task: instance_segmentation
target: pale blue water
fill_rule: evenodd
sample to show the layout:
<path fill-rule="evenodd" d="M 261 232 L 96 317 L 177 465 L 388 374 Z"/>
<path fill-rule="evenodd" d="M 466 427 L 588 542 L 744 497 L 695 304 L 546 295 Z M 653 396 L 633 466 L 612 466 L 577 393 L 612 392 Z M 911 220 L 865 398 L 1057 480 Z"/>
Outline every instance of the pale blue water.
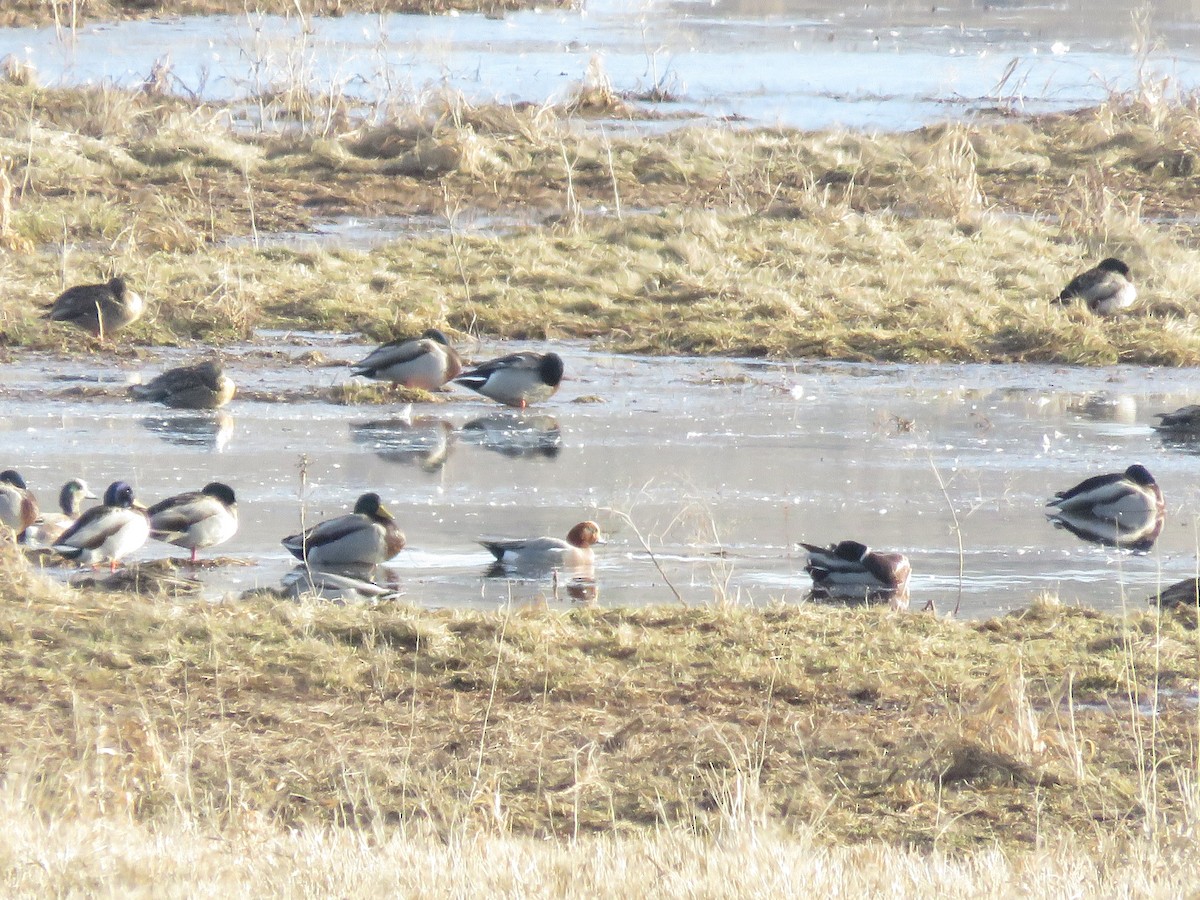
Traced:
<path fill-rule="evenodd" d="M 350 15 L 341 18 L 215 17 L 84 25 L 73 33 L 50 28 L 0 30 L 0 57 L 11 53 L 36 65 L 43 83 L 141 83 L 158 59 L 170 62 L 176 91 L 214 99 L 242 98 L 274 85 L 299 84 L 372 103 L 409 105 L 449 88 L 474 101 L 545 103 L 569 96 L 595 57 L 617 90 L 637 94 L 660 84 L 681 102 L 643 107 L 672 115 L 697 115 L 816 129 L 832 126 L 893 130 L 994 110 L 1039 112 L 1093 105 L 1113 90 L 1130 90 L 1145 76 L 1169 76 L 1174 89 L 1189 90 L 1200 84 L 1197 15 L 1187 2 L 1158 3 L 1149 27 L 1150 52 L 1139 58 L 1131 15 L 1137 4 L 916 3 L 839 4 L 809 0 L 769 3 L 684 3 L 593 0 L 577 11 L 520 11 L 495 20 L 475 13 L 454 16 Z"/>
<path fill-rule="evenodd" d="M 1124 367 L 1090 370 L 1029 366 L 881 366 L 625 357 L 564 343 L 568 379 L 556 397 L 520 416 L 460 389 L 443 405 L 348 407 L 321 402 L 319 391 L 349 378 L 346 368 L 266 364 L 248 348 L 233 348 L 228 367 L 243 391 L 300 390 L 314 398 L 297 404 L 234 399 L 223 421 L 118 399 L 46 398 L 69 384 L 80 363 L 36 355 L 0 367 L 7 415 L 0 422 L 5 466 L 19 469 L 44 503 L 52 503 L 62 482 L 78 474 L 102 489 L 111 479 L 129 480 L 146 503 L 218 479 L 232 484 L 240 497 L 242 529 L 220 552 L 254 564 L 202 572 L 210 597 L 279 584 L 292 565 L 279 540 L 307 523 L 347 512 L 360 492 L 378 490 L 408 535 L 409 545 L 391 565 L 391 578 L 409 600 L 430 605 L 484 605 L 554 596 L 551 581 L 515 582 L 484 578 L 490 556 L 474 542 L 481 536 L 563 535 L 575 522 L 594 517 L 610 536 L 595 568 L 601 604 L 675 603 L 674 589 L 691 603 L 727 596 L 745 602 L 800 601 L 810 585 L 794 542 L 826 543 L 851 538 L 911 556 L 913 605 L 933 599 L 944 612 L 958 600 L 958 547 L 951 507 L 958 517 L 964 551 L 963 611 L 978 617 L 1024 605 L 1041 590 L 1057 592 L 1064 601 L 1112 609 L 1141 606 L 1158 585 L 1196 574 L 1200 528 L 1196 446 L 1167 444 L 1149 426 L 1157 413 L 1194 400 L 1192 371 Z M 1044 502 L 1088 475 L 1123 469 L 1135 461 L 1150 467 L 1168 498 L 1168 524 L 1151 554 L 1139 556 L 1086 544 L 1046 522 Z M 179 361 L 178 350 L 143 363 L 87 360 L 88 369 L 113 386 Z M 315 346 L 336 359 L 356 360 L 370 348 L 328 335 L 277 344 L 294 356 Z M 525 345 L 488 345 L 471 350 L 478 360 Z M 136 558 L 171 556 L 168 546 L 151 542 Z M 651 562 L 642 541 L 657 555 L 666 577 Z"/>

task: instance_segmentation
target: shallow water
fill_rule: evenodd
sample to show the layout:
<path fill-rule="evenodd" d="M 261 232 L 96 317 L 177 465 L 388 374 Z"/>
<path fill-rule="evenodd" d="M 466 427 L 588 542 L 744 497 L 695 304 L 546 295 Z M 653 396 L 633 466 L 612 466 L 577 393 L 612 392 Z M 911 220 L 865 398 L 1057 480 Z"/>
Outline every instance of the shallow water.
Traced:
<path fill-rule="evenodd" d="M 1171 76 L 1185 90 L 1200 81 L 1199 24 L 1188 0 L 1154 3 L 1153 48 L 1142 62 L 1134 52 L 1133 3 L 903 2 L 846 5 L 820 0 L 748 0 L 701 3 L 654 0 L 593 0 L 576 11 L 527 11 L 492 19 L 482 15 L 315 18 L 215 17 L 93 24 L 59 34 L 53 29 L 0 29 L 0 57 L 11 53 L 34 64 L 44 82 L 140 84 L 160 58 L 170 62 L 175 90 L 208 99 L 242 98 L 273 86 L 297 84 L 369 101 L 412 100 L 449 87 L 476 101 L 544 102 L 569 96 L 597 56 L 617 91 L 641 94 L 658 86 L 680 101 L 657 106 L 661 112 L 816 128 L 835 126 L 896 130 L 993 109 L 1041 112 L 1089 105 L 1137 84 L 1139 72 Z"/>
<path fill-rule="evenodd" d="M 889 366 L 628 357 L 562 344 L 569 379 L 551 401 L 522 415 L 458 389 L 439 405 L 346 407 L 323 401 L 323 392 L 349 378 L 345 367 L 304 365 L 296 360 L 314 348 L 333 359 L 356 360 L 371 348 L 334 337 L 265 335 L 262 345 L 232 348 L 228 370 L 245 393 L 312 396 L 297 403 L 236 398 L 222 416 L 181 413 L 116 397 L 125 382 L 182 361 L 174 350 L 148 361 L 66 360 L 33 353 L 0 368 L 6 416 L 0 423 L 6 466 L 19 469 L 47 506 L 64 480 L 78 474 L 100 489 L 117 477 L 131 482 L 145 503 L 220 478 L 239 493 L 242 531 L 215 552 L 253 563 L 201 571 L 209 596 L 280 584 L 292 562 L 278 541 L 307 523 L 346 512 L 361 492 L 378 490 L 408 535 L 409 544 L 388 571 L 408 600 L 429 605 L 492 605 L 553 595 L 552 582 L 484 578 L 490 556 L 474 542 L 480 536 L 562 535 L 576 521 L 595 517 L 610 536 L 595 568 L 600 603 L 634 605 L 731 596 L 745 601 L 800 600 L 810 587 L 795 541 L 822 543 L 851 538 L 910 555 L 912 604 L 953 608 L 959 595 L 956 513 L 963 542 L 962 610 L 978 617 L 1025 605 L 1039 590 L 1057 591 L 1064 600 L 1110 609 L 1141 605 L 1156 585 L 1197 574 L 1197 448 L 1164 442 L 1149 426 L 1155 413 L 1193 402 L 1191 371 L 1124 368 L 1085 370 L 1029 366 Z M 1167 525 L 1152 553 L 1138 556 L 1084 543 L 1045 521 L 1043 502 L 1088 475 L 1123 469 L 1132 462 L 1147 464 L 1167 493 Z M 508 344 L 477 347 L 477 360 L 524 347 Z M 151 543 L 136 558 L 171 556 L 172 547 Z M 109 389 L 113 396 L 73 397 L 75 387 Z"/>

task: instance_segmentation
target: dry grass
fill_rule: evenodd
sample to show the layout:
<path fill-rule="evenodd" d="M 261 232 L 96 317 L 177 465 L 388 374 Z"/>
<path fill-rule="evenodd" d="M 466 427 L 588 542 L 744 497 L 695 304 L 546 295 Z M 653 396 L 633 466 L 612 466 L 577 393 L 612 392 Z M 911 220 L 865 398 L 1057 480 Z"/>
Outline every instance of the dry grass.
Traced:
<path fill-rule="evenodd" d="M 1078 841 L 1130 848 L 1148 837 L 1165 850 L 1175 838 L 1192 841 L 1198 820 L 1196 734 L 1197 637 L 1195 613 L 1115 618 L 1041 602 L 1020 614 L 980 623 L 947 622 L 923 615 L 801 607 L 612 610 L 431 611 L 393 603 L 347 607 L 255 597 L 216 605 L 162 594 L 149 597 L 47 586 L 6 551 L 0 620 L 0 758 L 4 759 L 4 794 L 47 821 L 118 817 L 150 830 L 181 824 L 234 832 L 254 821 L 269 829 L 350 827 L 372 837 L 412 829 L 448 842 L 478 835 L 563 839 L 595 834 L 642 839 L 664 828 L 715 835 L 729 817 L 832 844 L 881 844 L 925 850 L 1026 852 Z"/>
<path fill-rule="evenodd" d="M 435 14 L 452 11 L 483 11 L 491 13 L 530 8 L 536 6 L 570 8 L 573 4 L 568 0 L 540 0 L 536 3 L 526 0 L 6 0 L 0 12 L 0 27 L 52 25 L 67 30 L 87 22 L 99 20 L 118 20 L 177 15 L 238 15 L 248 13 L 307 17 L 339 16 L 351 13 L 418 13 Z"/>
<path fill-rule="evenodd" d="M 1200 364 L 1196 298 L 1200 292 L 1200 262 L 1190 209 L 1200 118 L 1191 99 L 1167 106 L 1120 98 L 1087 113 L 987 125 L 934 127 L 901 136 L 686 128 L 655 136 L 602 137 L 576 126 L 569 109 L 472 107 L 457 96 L 434 98 L 369 127 L 332 117 L 317 98 L 273 94 L 262 101 L 298 125 L 285 133 L 232 131 L 229 110 L 113 89 L 53 90 L 0 81 L 0 158 L 8 159 L 12 198 L 4 216 L 8 246 L 37 249 L 4 257 L 10 291 L 0 303 L 0 339 L 12 346 L 58 346 L 64 338 L 39 324 L 29 298 L 51 299 L 67 281 L 95 280 L 119 269 L 154 303 L 154 313 L 130 331 L 135 341 L 241 339 L 260 326 L 360 331 L 379 338 L 440 323 L 467 332 L 509 337 L 590 337 L 625 350 L 897 360 L 1020 360 L 1095 363 Z M 486 233 L 438 232 L 398 239 L 368 252 L 263 246 L 271 232 L 308 230 L 317 217 L 456 217 L 465 208 L 522 222 Z M 1107 254 L 1128 260 L 1144 297 L 1130 313 L 1111 321 L 1048 302 L 1071 275 Z M 572 102 L 605 104 L 614 99 L 597 70 Z"/>
<path fill-rule="evenodd" d="M 327 896 L 384 897 L 507 896 L 559 898 L 672 898 L 682 896 L 752 898 L 770 895 L 820 898 L 1018 896 L 1033 898 L 1183 897 L 1193 892 L 1200 876 L 1195 848 L 1184 844 L 1167 849 L 1144 841 L 1120 850 L 1103 841 L 1052 847 L 1011 857 L 995 849 L 964 856 L 867 845 L 827 847 L 806 828 L 793 833 L 733 814 L 712 834 L 667 828 L 636 837 L 598 837 L 576 841 L 549 841 L 499 834 L 479 834 L 445 841 L 422 828 L 362 830 L 310 826 L 281 832 L 252 820 L 231 833 L 200 823 L 149 825 L 114 816 L 46 824 L 19 803 L 6 803 L 0 838 L 1 887 L 8 896 L 225 897 L 229 896 L 318 897 Z"/>

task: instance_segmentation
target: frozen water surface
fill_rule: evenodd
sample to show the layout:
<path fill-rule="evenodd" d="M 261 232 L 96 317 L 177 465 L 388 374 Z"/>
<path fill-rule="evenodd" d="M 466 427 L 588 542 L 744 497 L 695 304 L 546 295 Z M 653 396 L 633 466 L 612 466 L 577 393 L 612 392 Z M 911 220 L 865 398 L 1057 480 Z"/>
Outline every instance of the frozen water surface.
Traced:
<path fill-rule="evenodd" d="M 971 617 L 1023 606 L 1041 589 L 1102 609 L 1141 605 L 1156 586 L 1197 573 L 1197 448 L 1165 442 L 1150 426 L 1154 414 L 1194 400 L 1191 371 L 1122 367 L 1090 370 L 1033 366 L 908 366 L 620 356 L 573 344 L 552 345 L 567 361 L 568 381 L 551 401 L 520 414 L 456 388 L 449 403 L 344 407 L 325 401 L 327 389 L 350 377 L 343 366 L 309 367 L 295 360 L 314 347 L 333 360 L 355 360 L 371 348 L 336 337 L 265 335 L 262 344 L 232 348 L 227 367 L 245 395 L 292 397 L 289 402 L 236 398 L 221 415 L 181 413 L 115 396 L 124 383 L 182 361 L 175 350 L 143 363 L 30 356 L 0 367 L 7 415 L 0 422 L 6 466 L 17 467 L 48 506 L 64 480 L 78 474 L 95 486 L 128 479 L 146 503 L 218 478 L 234 486 L 240 501 L 242 531 L 218 552 L 252 563 L 200 572 L 210 597 L 281 583 L 292 562 L 278 541 L 307 523 L 347 512 L 361 492 L 378 490 L 407 533 L 409 544 L 384 574 L 413 602 L 431 605 L 485 605 L 554 595 L 551 580 L 513 581 L 485 577 L 490 557 L 475 541 L 482 536 L 562 535 L 577 521 L 594 517 L 609 535 L 595 568 L 599 603 L 633 605 L 734 596 L 744 601 L 801 600 L 810 586 L 795 541 L 822 543 L 851 538 L 911 556 L 913 600 L 952 608 L 960 592 L 956 513 L 963 543 L 962 608 Z M 1149 466 L 1167 494 L 1167 526 L 1151 553 L 1136 555 L 1084 543 L 1045 520 L 1045 499 L 1089 475 L 1123 469 L 1135 461 Z M 528 346 L 508 344 L 474 348 L 477 360 Z M 183 553 L 151 542 L 137 559 Z M 74 397 L 76 386 L 110 388 L 110 396 Z"/>

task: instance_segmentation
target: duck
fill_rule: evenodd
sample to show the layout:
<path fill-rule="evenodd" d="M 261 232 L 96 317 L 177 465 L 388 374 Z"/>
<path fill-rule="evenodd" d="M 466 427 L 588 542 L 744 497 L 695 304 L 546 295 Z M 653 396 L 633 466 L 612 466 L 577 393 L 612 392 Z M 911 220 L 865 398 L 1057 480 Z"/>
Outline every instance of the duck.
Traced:
<path fill-rule="evenodd" d="M 440 389 L 463 371 L 461 359 L 444 333 L 436 328 L 429 328 L 418 338 L 402 338 L 383 344 L 361 361 L 351 366 L 352 375 L 386 381 L 409 388 L 417 388 L 432 392 Z"/>
<path fill-rule="evenodd" d="M 1130 278 L 1130 269 L 1122 260 L 1111 257 L 1103 260 L 1096 266 L 1074 277 L 1059 294 L 1055 302 L 1063 304 L 1078 298 L 1083 301 L 1091 312 L 1105 316 L 1112 315 L 1132 305 L 1137 297 L 1137 290 Z"/>
<path fill-rule="evenodd" d="M 866 545 L 857 541 L 845 540 L 825 547 L 804 543 L 799 544 L 809 555 L 804 569 L 812 577 L 814 594 L 828 596 L 863 599 L 883 598 L 906 594 L 911 568 L 909 559 L 902 553 L 873 551 Z"/>
<path fill-rule="evenodd" d="M 10 469 L 0 472 L 0 524 L 8 527 L 14 534 L 19 534 L 34 523 L 39 515 L 39 508 L 35 497 L 20 474 Z"/>
<path fill-rule="evenodd" d="M 104 494 L 102 504 L 88 509 L 53 543 L 53 549 L 66 558 L 95 566 L 105 561 L 110 562 L 110 571 L 115 572 L 118 561 L 143 546 L 150 535 L 150 522 L 144 509 L 135 504 L 133 491 L 128 483 L 117 481 L 109 485 Z"/>
<path fill-rule="evenodd" d="M 373 567 L 393 557 L 405 547 L 405 537 L 398 527 L 392 514 L 384 507 L 378 493 L 365 493 L 359 497 L 351 514 L 322 522 L 301 533 L 287 537 L 282 542 L 284 547 L 297 558 L 316 568 L 352 566 Z"/>
<path fill-rule="evenodd" d="M 1165 517 L 1165 505 L 1162 491 L 1149 471 L 1139 463 L 1128 467 L 1124 472 L 1093 476 L 1066 491 L 1057 493 L 1045 506 L 1057 508 L 1055 512 L 1047 514 L 1054 518 L 1060 518 L 1064 515 L 1082 515 L 1119 524 L 1123 527 L 1133 527 L 1151 518 Z"/>
<path fill-rule="evenodd" d="M 196 564 L 198 551 L 229 541 L 238 530 L 238 513 L 235 493 L 227 484 L 212 481 L 199 491 L 188 492 L 170 497 L 151 506 L 147 511 L 150 523 L 150 535 L 153 539 L 191 550 L 190 562 Z"/>
<path fill-rule="evenodd" d="M 485 538 L 477 541 L 494 556 L 496 565 L 518 569 L 588 568 L 594 564 L 594 545 L 605 543 L 599 526 L 594 521 L 585 521 L 572 526 L 565 539 L 546 537 L 507 539 Z"/>
<path fill-rule="evenodd" d="M 95 495 L 83 479 L 74 478 L 63 484 L 59 494 L 59 505 L 61 513 L 50 512 L 41 514 L 32 524 L 25 528 L 21 536 L 22 543 L 50 546 L 79 518 L 84 499 L 97 499 Z"/>
<path fill-rule="evenodd" d="M 80 285 L 73 286 L 59 295 L 44 314 L 44 318 L 76 325 L 102 340 L 108 335 L 113 333 L 137 320 L 144 312 L 144 303 L 140 295 L 128 289 L 124 279 L 118 276 L 105 283 Z"/>
<path fill-rule="evenodd" d="M 236 391 L 235 383 L 224 373 L 222 364 L 215 360 L 208 360 L 197 364 L 178 367 L 165 371 L 144 385 L 131 385 L 130 394 L 137 399 L 158 402 L 173 408 L 199 410 L 214 410 L 225 406 L 233 397 Z"/>
<path fill-rule="evenodd" d="M 1161 433 L 1178 436 L 1200 436 L 1200 405 L 1188 405 L 1169 413 L 1157 413 L 1154 415 L 1162 421 L 1151 426 Z"/>
<path fill-rule="evenodd" d="M 1164 589 L 1154 597 L 1149 598 L 1148 602 L 1156 604 L 1164 609 L 1185 606 L 1195 608 L 1200 606 L 1200 578 L 1192 577 L 1175 583 Z"/>
<path fill-rule="evenodd" d="M 530 404 L 546 400 L 556 392 L 563 378 L 564 368 L 562 357 L 555 353 L 520 352 L 486 362 L 458 376 L 453 381 L 503 404 L 524 409 Z"/>

